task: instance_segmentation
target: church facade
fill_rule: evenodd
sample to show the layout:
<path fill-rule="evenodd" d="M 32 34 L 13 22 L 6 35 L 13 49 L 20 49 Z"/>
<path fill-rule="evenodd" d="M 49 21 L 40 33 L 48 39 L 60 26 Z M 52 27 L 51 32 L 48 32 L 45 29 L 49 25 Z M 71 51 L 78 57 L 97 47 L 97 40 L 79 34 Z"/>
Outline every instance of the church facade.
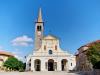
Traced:
<path fill-rule="evenodd" d="M 26 70 L 31 71 L 67 71 L 75 69 L 76 63 L 75 58 L 76 57 L 71 54 L 67 52 L 66 52 L 60 48 L 59 40 L 56 36 L 52 35 L 50 35 L 44 36 L 44 23 L 42 19 L 42 16 L 41 9 L 40 7 L 38 17 L 35 27 L 35 48 L 33 52 L 33 53 L 28 56 L 27 55 L 26 62 Z"/>

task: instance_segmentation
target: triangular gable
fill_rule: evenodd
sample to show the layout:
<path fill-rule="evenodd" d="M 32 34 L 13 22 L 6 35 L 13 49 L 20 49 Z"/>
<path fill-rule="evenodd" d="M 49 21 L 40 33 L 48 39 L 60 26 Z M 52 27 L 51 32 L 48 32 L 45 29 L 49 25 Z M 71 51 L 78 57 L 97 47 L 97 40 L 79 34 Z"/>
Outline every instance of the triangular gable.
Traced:
<path fill-rule="evenodd" d="M 58 38 L 52 35 L 48 35 L 43 38 L 44 39 L 46 40 L 47 39 L 53 39 L 51 40 L 56 39 L 57 41 Z"/>

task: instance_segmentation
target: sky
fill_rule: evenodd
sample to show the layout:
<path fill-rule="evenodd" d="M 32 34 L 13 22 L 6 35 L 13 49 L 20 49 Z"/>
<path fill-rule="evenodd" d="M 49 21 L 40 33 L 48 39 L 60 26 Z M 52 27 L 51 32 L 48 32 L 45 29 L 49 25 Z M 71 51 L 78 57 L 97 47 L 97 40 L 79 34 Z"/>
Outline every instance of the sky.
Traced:
<path fill-rule="evenodd" d="M 23 60 L 23 58 L 32 52 L 34 48 L 34 38 L 35 22 L 38 16 L 38 11 L 41 6 L 42 12 L 42 14 L 44 22 L 44 29 L 45 27 L 44 33 L 45 35 L 52 34 L 58 37 L 60 41 L 60 45 L 62 49 L 69 52 L 73 54 L 75 54 L 75 53 L 79 47 L 93 41 L 98 40 L 100 39 L 100 1 L 98 0 L 0 0 L 0 50 L 3 51 L 11 52 L 17 56 L 15 57 L 19 57 L 19 59 Z"/>

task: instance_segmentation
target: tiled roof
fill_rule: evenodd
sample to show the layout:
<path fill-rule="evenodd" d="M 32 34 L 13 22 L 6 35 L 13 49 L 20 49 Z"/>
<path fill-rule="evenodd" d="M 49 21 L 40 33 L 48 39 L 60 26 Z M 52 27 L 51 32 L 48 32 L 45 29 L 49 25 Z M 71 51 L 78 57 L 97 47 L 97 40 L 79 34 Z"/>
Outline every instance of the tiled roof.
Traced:
<path fill-rule="evenodd" d="M 100 40 L 95 40 L 97 41 L 94 41 L 90 43 L 89 43 L 85 46 L 90 46 L 95 44 L 96 43 L 100 43 Z"/>
<path fill-rule="evenodd" d="M 0 51 L 0 55 L 10 56 L 14 56 L 12 53 L 3 51 Z"/>
<path fill-rule="evenodd" d="M 83 47 L 89 47 L 95 44 L 96 43 L 100 43 L 100 40 L 96 40 L 96 41 L 91 42 L 85 45 L 81 46 L 78 50 Z"/>

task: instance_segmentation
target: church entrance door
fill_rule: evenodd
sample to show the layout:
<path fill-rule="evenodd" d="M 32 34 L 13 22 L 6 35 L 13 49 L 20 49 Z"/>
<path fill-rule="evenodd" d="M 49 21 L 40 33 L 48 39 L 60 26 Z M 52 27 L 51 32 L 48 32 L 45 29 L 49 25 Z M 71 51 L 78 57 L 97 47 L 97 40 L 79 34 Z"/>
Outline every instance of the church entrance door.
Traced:
<path fill-rule="evenodd" d="M 35 62 L 35 71 L 40 71 L 41 69 L 41 61 L 38 59 L 36 59 Z"/>
<path fill-rule="evenodd" d="M 67 65 L 66 67 L 67 60 L 66 59 L 62 59 L 61 63 L 62 67 L 62 71 L 66 71 L 67 69 Z"/>
<path fill-rule="evenodd" d="M 48 71 L 54 71 L 54 60 L 53 59 L 49 59 L 48 62 Z"/>

